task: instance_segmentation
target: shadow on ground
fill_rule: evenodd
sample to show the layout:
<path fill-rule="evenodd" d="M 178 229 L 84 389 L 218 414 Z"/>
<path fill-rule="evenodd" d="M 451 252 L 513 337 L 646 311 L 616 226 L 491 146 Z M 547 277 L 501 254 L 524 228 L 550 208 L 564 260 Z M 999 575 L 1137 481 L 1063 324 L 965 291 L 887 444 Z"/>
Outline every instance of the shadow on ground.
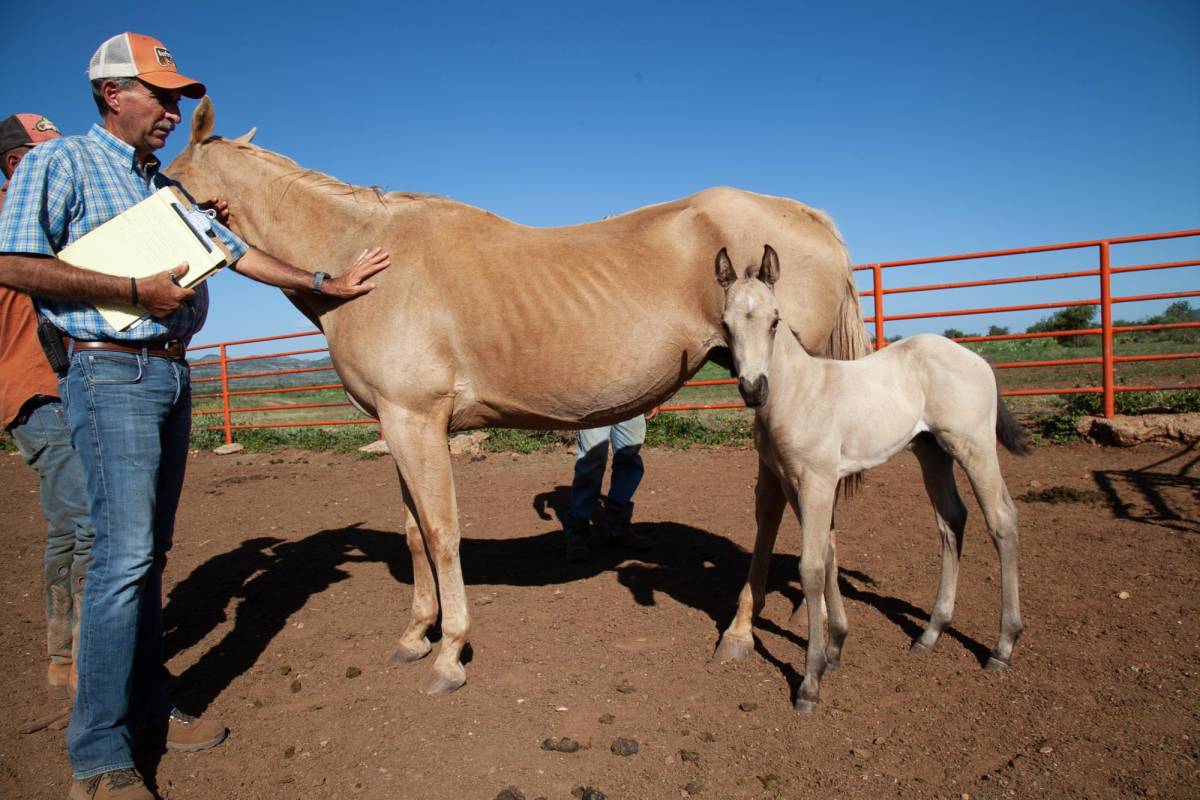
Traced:
<path fill-rule="evenodd" d="M 323 530 L 293 542 L 271 537 L 251 538 L 203 563 L 171 590 L 166 608 L 165 654 L 168 659 L 200 643 L 227 618 L 226 609 L 236 600 L 232 629 L 180 676 L 181 704 L 192 713 L 201 713 L 239 676 L 251 668 L 293 614 L 302 609 L 310 598 L 351 576 L 344 566 L 354 563 L 384 563 L 397 584 L 413 585 L 410 557 L 403 534 L 362 528 L 358 524 L 339 529 Z M 653 551 L 635 554 L 609 547 L 598 547 L 589 563 L 571 565 L 564 562 L 562 536 L 558 531 L 504 539 L 462 539 L 461 555 L 467 585 L 547 586 L 564 584 L 612 571 L 640 605 L 653 606 L 660 593 L 708 615 L 713 622 L 713 644 L 731 618 L 749 566 L 749 554 L 728 539 L 692 526 L 669 522 L 637 523 L 634 527 L 657 542 Z M 929 613 L 899 598 L 875 592 L 870 575 L 842 569 L 841 586 L 845 599 L 871 606 L 914 638 L 922 631 Z M 797 607 L 803 599 L 799 589 L 791 583 L 798 573 L 798 557 L 778 554 L 772 559 L 767 592 L 782 591 Z M 548 508 L 562 514 L 569 499 L 569 486 L 535 496 L 534 507 L 549 520 Z M 984 661 L 989 653 L 985 646 L 948 627 L 947 632 Z M 759 627 L 805 646 L 804 638 L 767 620 L 759 620 Z M 767 656 L 797 688 L 801 677 L 792 666 Z"/>
<path fill-rule="evenodd" d="M 1176 492 L 1188 494 L 1200 501 L 1200 479 L 1195 475 L 1197 465 L 1200 461 L 1200 443 L 1192 443 L 1176 454 L 1136 470 L 1100 470 L 1093 473 L 1094 479 L 1116 517 L 1187 533 L 1200 533 L 1200 519 L 1190 518 L 1179 511 L 1172 503 L 1169 495 Z"/>

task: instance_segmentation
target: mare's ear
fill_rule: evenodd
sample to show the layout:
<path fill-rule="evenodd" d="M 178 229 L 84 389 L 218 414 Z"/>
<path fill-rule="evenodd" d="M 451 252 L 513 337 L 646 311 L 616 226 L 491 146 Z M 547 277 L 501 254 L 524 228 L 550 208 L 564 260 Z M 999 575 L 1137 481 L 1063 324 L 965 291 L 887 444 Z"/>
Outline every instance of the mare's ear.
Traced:
<path fill-rule="evenodd" d="M 248 132 L 233 139 L 233 141 L 247 144 L 251 143 L 257 131 L 257 127 L 252 127 Z"/>
<path fill-rule="evenodd" d="M 773 287 L 778 279 L 780 268 L 777 254 L 769 244 L 765 246 L 763 257 L 759 271 L 758 278 L 768 285 Z"/>
<path fill-rule="evenodd" d="M 738 279 L 733 268 L 725 247 L 723 247 L 717 255 L 715 263 L 715 272 L 718 283 L 724 288 L 727 288 Z"/>
<path fill-rule="evenodd" d="M 210 100 L 206 95 L 199 102 L 192 115 L 190 144 L 198 144 L 208 139 L 212 134 L 214 123 L 214 111 Z"/>

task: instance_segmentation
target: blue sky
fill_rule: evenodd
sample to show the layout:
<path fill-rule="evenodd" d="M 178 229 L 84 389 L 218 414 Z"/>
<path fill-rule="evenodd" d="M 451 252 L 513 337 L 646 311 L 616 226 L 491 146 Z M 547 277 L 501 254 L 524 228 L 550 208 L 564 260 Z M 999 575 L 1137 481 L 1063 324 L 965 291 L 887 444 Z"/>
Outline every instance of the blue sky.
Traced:
<path fill-rule="evenodd" d="M 44 112 L 66 132 L 83 132 L 95 119 L 84 72 L 97 44 L 124 29 L 156 35 L 172 50 L 183 72 L 205 81 L 216 106 L 216 132 L 233 136 L 257 125 L 257 143 L 352 183 L 446 195 L 534 226 L 579 223 L 722 184 L 793 197 L 833 213 L 858 263 L 1200 227 L 1200 4 L 1195 2 L 817 3 L 312 3 L 303 1 L 229 6 L 189 3 L 26 4 L 9 18 L 0 60 L 0 112 Z M 228 273 L 213 278 L 214 310 L 197 343 L 301 330 L 309 327 L 277 292 Z M 890 298 L 888 311 L 905 312 L 931 306 L 977 307 L 1098 295 L 1090 281 Z M 1086 250 L 1072 255 L 893 271 L 888 285 L 1093 267 L 1096 255 Z M 1197 289 L 1198 267 L 1121 277 L 1116 295 Z M 991 321 L 1021 330 L 1041 313 L 889 325 L 889 334 L 948 327 L 982 331 Z M 1117 251 L 1118 264 L 1198 257 L 1200 241 Z M 1120 307 L 1117 316 L 1138 317 L 1162 309 L 1160 303 Z M 180 129 L 162 155 L 168 161 L 187 138 Z"/>

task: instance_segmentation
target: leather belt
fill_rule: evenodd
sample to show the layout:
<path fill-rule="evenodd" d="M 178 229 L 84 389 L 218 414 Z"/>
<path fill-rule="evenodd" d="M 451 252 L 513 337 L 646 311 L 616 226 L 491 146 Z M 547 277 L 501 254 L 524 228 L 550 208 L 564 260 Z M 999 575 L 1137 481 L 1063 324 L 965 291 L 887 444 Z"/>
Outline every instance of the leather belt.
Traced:
<path fill-rule="evenodd" d="M 145 353 L 150 356 L 163 357 L 177 360 L 181 360 L 185 357 L 186 349 L 180 340 L 174 340 L 166 342 L 149 342 L 142 345 L 132 344 L 125 344 L 109 341 L 98 341 L 76 340 L 64 337 L 64 346 L 69 347 L 73 346 L 76 351 L 85 350 L 117 352 L 137 354 Z"/>

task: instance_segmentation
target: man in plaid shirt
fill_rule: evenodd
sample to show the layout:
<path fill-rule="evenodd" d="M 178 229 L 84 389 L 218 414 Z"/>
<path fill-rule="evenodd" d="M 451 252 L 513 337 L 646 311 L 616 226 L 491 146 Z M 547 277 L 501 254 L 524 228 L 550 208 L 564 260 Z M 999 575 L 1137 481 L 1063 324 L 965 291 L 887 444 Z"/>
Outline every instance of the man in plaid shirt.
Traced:
<path fill-rule="evenodd" d="M 154 155 L 181 120 L 180 97 L 199 98 L 207 92 L 202 83 L 180 74 L 169 51 L 156 38 L 124 32 L 105 41 L 92 57 L 88 72 L 101 121 L 84 136 L 66 137 L 42 144 L 27 155 L 14 173 L 0 217 L 0 285 L 34 296 L 38 309 L 64 333 L 70 368 L 59 383 L 74 446 L 82 462 L 95 538 L 85 590 L 77 654 L 78 688 L 67 738 L 74 779 L 69 798 L 152 799 L 133 763 L 133 739 L 151 737 L 173 750 L 200 750 L 217 745 L 227 733 L 220 722 L 195 718 L 176 709 L 168 698 L 162 652 L 161 580 L 183 481 L 191 416 L 189 369 L 183 353 L 205 319 L 208 302 L 207 287 L 183 288 L 176 283 L 188 265 L 136 280 L 78 269 L 55 258 L 63 248 L 169 183 Z M 251 247 L 218 222 L 213 227 L 233 254 L 236 272 L 283 289 L 314 291 L 347 301 L 373 290 L 370 278 L 390 264 L 386 252 L 367 251 L 337 277 L 309 273 Z M 95 310 L 95 303 L 128 303 L 147 311 L 150 317 L 123 331 L 113 330 Z"/>

